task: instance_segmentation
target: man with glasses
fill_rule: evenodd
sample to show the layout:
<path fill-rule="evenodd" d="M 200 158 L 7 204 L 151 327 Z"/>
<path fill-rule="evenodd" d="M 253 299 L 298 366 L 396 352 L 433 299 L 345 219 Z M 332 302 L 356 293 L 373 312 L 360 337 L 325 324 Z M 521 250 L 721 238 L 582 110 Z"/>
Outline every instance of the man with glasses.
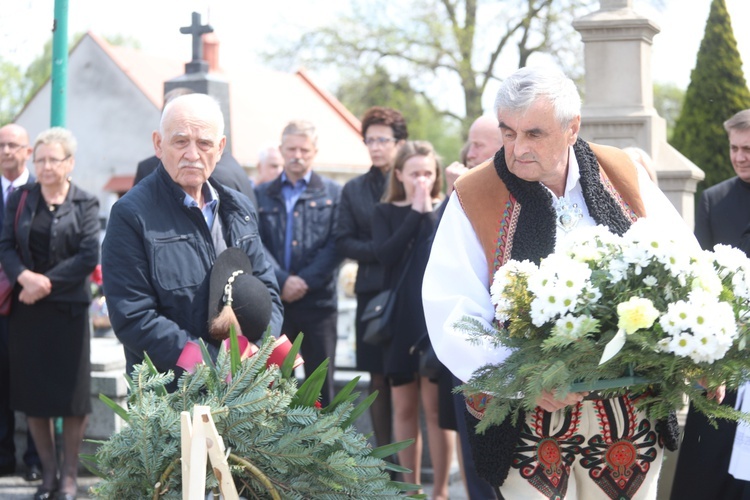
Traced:
<path fill-rule="evenodd" d="M 301 331 L 305 336 L 300 349 L 307 377 L 328 357 L 329 363 L 326 381 L 322 389 L 322 405 L 327 406 L 333 398 L 333 378 L 337 336 L 337 311 L 336 274 L 341 258 L 335 248 L 333 236 L 335 210 L 339 204 L 341 185 L 312 171 L 317 149 L 317 130 L 309 121 L 296 120 L 288 123 L 282 133 L 280 151 L 284 161 L 283 172 L 273 181 L 256 187 L 261 240 L 266 248 L 266 255 L 274 268 L 284 306 L 284 321 L 281 331 L 293 341 Z"/>
<path fill-rule="evenodd" d="M 32 152 L 27 131 L 17 124 L 9 124 L 0 128 L 0 166 L 3 174 L 1 179 L 3 210 L 0 210 L 0 228 L 4 219 L 4 206 L 11 192 L 20 186 L 36 181 L 25 166 Z M 8 318 L 0 315 L 0 476 L 15 474 L 16 465 L 14 437 L 15 429 L 15 413 L 10 407 L 9 358 L 8 343 Z M 30 481 L 41 479 L 41 464 L 31 435 L 27 431 L 27 448 L 23 458 L 26 467 L 25 480 Z"/>

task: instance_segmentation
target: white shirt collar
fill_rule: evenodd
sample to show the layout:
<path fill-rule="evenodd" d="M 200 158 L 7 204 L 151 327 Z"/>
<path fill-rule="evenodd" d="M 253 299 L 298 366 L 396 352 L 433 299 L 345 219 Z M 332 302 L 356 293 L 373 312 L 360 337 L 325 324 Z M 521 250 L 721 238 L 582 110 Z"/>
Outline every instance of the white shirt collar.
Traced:
<path fill-rule="evenodd" d="M 572 146 L 569 147 L 568 162 L 568 171 L 565 189 L 564 196 L 568 196 L 577 186 L 580 189 L 579 183 L 580 179 L 580 172 L 579 165 Z"/>
<path fill-rule="evenodd" d="M 13 181 L 8 180 L 5 176 L 1 176 L 2 190 L 4 194 L 12 184 L 16 188 L 23 185 L 27 183 L 29 178 L 30 174 L 28 169 L 24 169 L 24 171 Z"/>
<path fill-rule="evenodd" d="M 564 197 L 567 204 L 576 206 L 580 211 L 580 220 L 576 223 L 575 228 L 591 226 L 597 225 L 590 214 L 584 198 L 580 181 L 580 170 L 574 150 L 570 145 L 568 157 L 568 167 L 565 190 L 563 196 L 559 198 L 550 190 L 545 186 L 552 196 L 552 203 L 554 208 Z M 567 236 L 569 231 L 564 231 L 559 224 L 556 224 L 556 243 L 558 243 Z"/>

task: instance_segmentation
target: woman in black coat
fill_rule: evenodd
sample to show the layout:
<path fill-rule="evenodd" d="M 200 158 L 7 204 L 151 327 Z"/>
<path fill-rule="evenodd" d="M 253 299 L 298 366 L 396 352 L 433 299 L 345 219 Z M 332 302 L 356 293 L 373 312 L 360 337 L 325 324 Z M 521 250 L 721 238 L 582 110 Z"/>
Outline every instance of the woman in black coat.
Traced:
<path fill-rule="evenodd" d="M 99 261 L 98 199 L 71 184 L 69 176 L 75 164 L 76 140 L 68 130 L 55 127 L 42 132 L 35 141 L 33 155 L 37 184 L 20 187 L 8 200 L 0 241 L 0 261 L 10 281 L 15 284 L 9 322 L 11 407 L 25 414 L 42 463 L 43 481 L 33 498 L 42 500 L 50 498 L 74 499 L 77 489 L 78 455 L 91 406 L 90 399 L 90 339 L 88 309 L 91 299 L 88 277 Z M 63 463 L 58 475 L 52 419 L 63 416 Z"/>
<path fill-rule="evenodd" d="M 392 442 L 392 408 L 390 388 L 384 375 L 383 347 L 370 345 L 363 341 L 364 325 L 361 318 L 367 304 L 383 290 L 383 270 L 374 253 L 371 229 L 372 213 L 384 194 L 387 179 L 398 149 L 408 137 L 407 125 L 403 116 L 399 111 L 385 107 L 375 106 L 368 109 L 362 119 L 362 135 L 373 164 L 368 172 L 347 182 L 343 189 L 338 209 L 335 236 L 337 249 L 344 258 L 357 260 L 357 274 L 354 289 L 357 299 L 355 328 L 356 336 L 356 369 L 369 372 L 370 378 L 369 393 L 378 392 L 378 396 L 370 407 L 370 413 L 376 444 L 382 446 Z"/>

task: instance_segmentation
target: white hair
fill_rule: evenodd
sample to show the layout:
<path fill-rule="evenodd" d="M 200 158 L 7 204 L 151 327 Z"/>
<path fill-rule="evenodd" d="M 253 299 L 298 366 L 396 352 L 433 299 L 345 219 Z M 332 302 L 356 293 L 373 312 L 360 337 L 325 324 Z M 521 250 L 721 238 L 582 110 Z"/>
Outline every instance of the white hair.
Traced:
<path fill-rule="evenodd" d="M 257 163 L 260 164 L 264 163 L 267 159 L 269 154 L 269 151 L 273 149 L 274 150 L 279 151 L 279 149 L 277 145 L 268 145 L 260 150 L 258 154 L 258 159 Z"/>
<path fill-rule="evenodd" d="M 71 131 L 65 128 L 59 127 L 53 127 L 43 131 L 36 137 L 32 151 L 36 152 L 37 147 L 41 144 L 49 145 L 52 144 L 59 144 L 67 155 L 74 156 L 77 149 L 77 141 Z"/>
<path fill-rule="evenodd" d="M 192 115 L 199 115 L 204 120 L 216 126 L 219 138 L 224 135 L 224 117 L 219 102 L 214 98 L 206 94 L 197 93 L 181 95 L 170 100 L 164 107 L 161 118 L 159 130 L 162 137 L 165 132 L 165 124 L 175 108 L 181 109 L 187 107 Z"/>
<path fill-rule="evenodd" d="M 525 67 L 518 70 L 504 80 L 497 94 L 495 101 L 495 115 L 501 110 L 514 111 L 525 111 L 539 99 L 546 99 L 552 104 L 556 118 L 561 125 L 565 126 L 573 119 L 581 114 L 581 99 L 574 82 L 558 69 L 550 66 L 538 66 L 534 67 Z"/>

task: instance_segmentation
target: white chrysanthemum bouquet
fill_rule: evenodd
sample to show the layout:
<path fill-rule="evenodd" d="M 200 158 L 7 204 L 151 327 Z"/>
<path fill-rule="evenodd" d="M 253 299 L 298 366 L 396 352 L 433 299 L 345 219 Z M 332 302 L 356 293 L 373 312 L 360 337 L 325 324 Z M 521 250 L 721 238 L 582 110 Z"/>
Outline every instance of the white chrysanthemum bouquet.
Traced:
<path fill-rule="evenodd" d="M 748 377 L 750 352 L 747 348 L 750 312 L 750 261 L 742 251 L 720 244 L 710 253 L 668 239 L 645 219 L 640 219 L 621 238 L 601 226 L 579 229 L 568 237 L 555 252 L 536 265 L 528 261 L 510 261 L 497 271 L 490 291 L 496 310 L 497 327 L 490 331 L 468 317 L 457 324 L 458 329 L 511 350 L 504 363 L 479 369 L 463 390 L 493 395 L 485 411 L 482 428 L 501 421 L 522 408 L 531 410 L 542 391 L 553 390 L 562 395 L 570 391 L 597 391 L 608 397 L 629 391 L 638 396 L 637 405 L 647 410 L 652 417 L 661 418 L 682 407 L 686 396 L 692 399 L 696 408 L 711 417 L 744 418 L 742 414 L 706 398 L 702 388 L 737 387 Z"/>

